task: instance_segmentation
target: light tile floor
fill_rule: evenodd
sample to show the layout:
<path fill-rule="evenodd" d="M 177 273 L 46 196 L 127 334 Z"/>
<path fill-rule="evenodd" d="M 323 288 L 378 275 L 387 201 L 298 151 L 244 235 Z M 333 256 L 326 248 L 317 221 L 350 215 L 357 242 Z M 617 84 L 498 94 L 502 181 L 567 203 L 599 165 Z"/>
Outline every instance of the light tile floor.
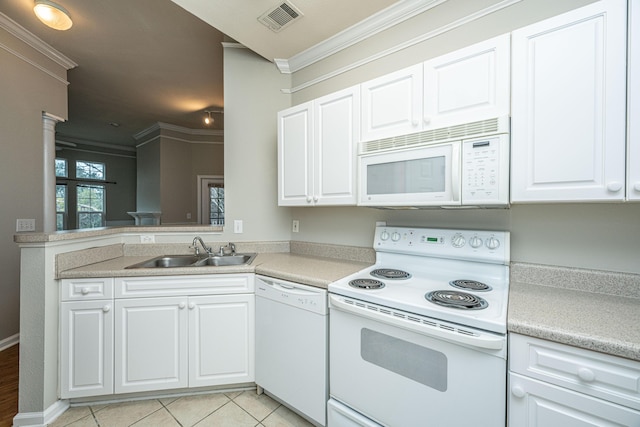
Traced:
<path fill-rule="evenodd" d="M 313 427 L 310 423 L 287 408 L 264 394 L 258 396 L 255 391 L 204 394 L 174 398 L 165 398 L 117 403 L 105 405 L 79 406 L 71 407 L 48 426 L 53 427 L 73 426 L 73 427 L 126 427 L 130 426 L 141 427 L 188 427 L 192 426 L 207 427 Z"/>

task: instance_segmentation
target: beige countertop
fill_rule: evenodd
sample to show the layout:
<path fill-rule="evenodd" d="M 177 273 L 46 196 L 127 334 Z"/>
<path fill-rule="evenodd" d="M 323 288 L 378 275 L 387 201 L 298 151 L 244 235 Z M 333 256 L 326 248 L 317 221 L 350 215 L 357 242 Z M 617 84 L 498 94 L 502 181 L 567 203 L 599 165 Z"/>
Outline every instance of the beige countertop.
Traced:
<path fill-rule="evenodd" d="M 508 331 L 640 361 L 640 275 L 512 263 L 508 315 Z M 114 256 L 108 260 L 59 271 L 58 278 L 106 277 L 201 274 L 254 273 L 327 289 L 328 284 L 367 267 L 375 261 L 365 262 L 321 256 L 324 247 L 318 248 L 306 245 L 296 250 L 314 249 L 315 254 L 282 252 L 259 253 L 250 265 L 217 267 L 201 267 L 125 269 L 125 267 L 153 258 L 153 254 Z M 119 248 L 110 248 L 114 253 Z"/>
<path fill-rule="evenodd" d="M 330 258 L 288 253 L 259 253 L 250 265 L 216 267 L 212 266 L 201 267 L 167 268 L 148 268 L 126 269 L 125 267 L 153 258 L 153 256 L 124 256 L 75 268 L 62 271 L 58 274 L 58 278 L 115 277 L 150 276 L 185 275 L 244 273 L 254 273 L 324 288 L 330 283 L 364 268 L 372 264 L 366 262 L 348 261 Z"/>
<path fill-rule="evenodd" d="M 536 266 L 540 274 L 529 276 L 526 281 L 513 280 L 513 276 L 521 280 L 519 272 L 512 267 L 512 279 L 510 286 L 508 317 L 508 331 L 640 361 L 640 287 L 637 282 L 640 278 L 636 275 Z M 594 287 L 597 283 L 604 286 L 598 292 L 594 292 Z M 558 286 L 556 279 L 562 280 L 562 286 Z"/>

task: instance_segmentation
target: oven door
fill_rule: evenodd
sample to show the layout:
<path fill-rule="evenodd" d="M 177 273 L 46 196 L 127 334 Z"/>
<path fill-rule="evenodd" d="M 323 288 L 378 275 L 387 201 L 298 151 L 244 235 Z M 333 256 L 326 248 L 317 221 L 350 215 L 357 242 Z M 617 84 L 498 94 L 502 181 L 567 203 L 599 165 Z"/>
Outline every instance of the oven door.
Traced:
<path fill-rule="evenodd" d="M 460 205 L 460 164 L 461 160 L 460 147 L 461 142 L 452 142 L 447 144 L 365 155 L 359 156 L 359 196 L 358 205 L 367 206 L 423 206 Z"/>
<path fill-rule="evenodd" d="M 429 335 L 426 327 L 423 332 L 417 327 L 402 327 L 400 321 L 387 323 L 386 318 L 394 316 L 368 308 L 371 304 L 364 303 L 359 307 L 347 308 L 332 294 L 330 300 L 330 394 L 332 398 L 383 426 L 465 427 L 472 426 L 504 426 L 506 421 L 506 336 L 496 336 L 503 341 L 501 349 L 491 349 Z M 406 321 L 418 323 L 422 318 L 410 315 Z M 337 426 L 359 425 L 344 423 Z"/>

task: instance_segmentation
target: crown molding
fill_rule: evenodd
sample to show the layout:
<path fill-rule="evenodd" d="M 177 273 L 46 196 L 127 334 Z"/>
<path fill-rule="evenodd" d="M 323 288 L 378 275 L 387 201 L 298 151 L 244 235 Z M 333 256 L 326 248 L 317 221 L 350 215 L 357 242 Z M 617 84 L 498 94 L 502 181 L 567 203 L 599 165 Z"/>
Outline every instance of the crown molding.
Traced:
<path fill-rule="evenodd" d="M 1 12 L 0 13 L 0 27 L 15 37 L 19 39 L 42 54 L 67 70 L 69 70 L 78 66 L 78 64 L 45 42 L 35 35 Z"/>
<path fill-rule="evenodd" d="M 478 11 L 409 40 L 365 58 L 342 67 L 302 83 L 294 87 L 281 89 L 281 93 L 292 94 L 347 72 L 358 68 L 364 65 L 393 54 L 457 28 L 520 2 L 523 0 L 504 0 Z"/>
<path fill-rule="evenodd" d="M 406 0 L 397 3 L 371 16 L 349 28 L 306 50 L 287 59 L 273 59 L 281 73 L 294 73 L 372 36 L 407 20 L 449 0 Z"/>
<path fill-rule="evenodd" d="M 167 130 L 179 132 L 184 134 L 193 135 L 216 136 L 224 136 L 224 130 L 194 129 L 193 129 L 161 122 L 157 122 L 149 127 L 133 135 L 133 139 L 140 140 L 152 133 L 156 131 Z"/>
<path fill-rule="evenodd" d="M 80 138 L 58 134 L 56 134 L 55 141 L 59 144 L 75 148 L 75 146 L 79 144 L 82 145 L 91 146 L 121 151 L 130 152 L 136 152 L 135 148 L 130 146 L 115 144 L 108 143 Z"/>

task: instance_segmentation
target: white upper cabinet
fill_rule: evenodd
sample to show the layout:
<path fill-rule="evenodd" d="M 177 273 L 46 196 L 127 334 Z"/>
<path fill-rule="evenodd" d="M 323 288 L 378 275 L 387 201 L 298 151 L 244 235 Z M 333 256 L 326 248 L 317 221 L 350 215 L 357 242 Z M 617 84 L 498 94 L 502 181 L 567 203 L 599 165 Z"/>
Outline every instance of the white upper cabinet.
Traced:
<path fill-rule="evenodd" d="M 310 160 L 312 155 L 313 124 L 312 101 L 278 112 L 278 187 L 279 205 L 306 205 L 309 191 L 312 164 Z"/>
<path fill-rule="evenodd" d="M 510 96 L 510 38 L 508 33 L 473 45 L 361 84 L 362 100 L 362 141 L 374 140 L 509 115 Z"/>
<path fill-rule="evenodd" d="M 640 0 L 631 0 L 629 3 L 629 43 L 628 66 L 628 153 L 628 172 L 627 197 L 629 200 L 640 201 Z"/>
<path fill-rule="evenodd" d="M 586 201 L 624 200 L 625 182 L 626 13 L 626 2 L 619 0 L 603 0 L 512 32 L 512 202 Z"/>
<path fill-rule="evenodd" d="M 278 171 L 279 206 L 350 205 L 356 205 L 356 153 L 360 127 L 359 123 L 360 109 L 359 87 L 355 86 L 288 109 L 278 114 Z"/>
<path fill-rule="evenodd" d="M 423 125 L 424 129 L 445 127 L 453 125 L 509 115 L 510 107 L 510 34 L 505 34 L 433 59 L 424 63 L 424 94 Z"/>
<path fill-rule="evenodd" d="M 362 101 L 361 141 L 373 140 L 410 133 L 422 130 L 422 103 L 423 81 L 423 64 L 413 66 L 360 84 Z"/>

